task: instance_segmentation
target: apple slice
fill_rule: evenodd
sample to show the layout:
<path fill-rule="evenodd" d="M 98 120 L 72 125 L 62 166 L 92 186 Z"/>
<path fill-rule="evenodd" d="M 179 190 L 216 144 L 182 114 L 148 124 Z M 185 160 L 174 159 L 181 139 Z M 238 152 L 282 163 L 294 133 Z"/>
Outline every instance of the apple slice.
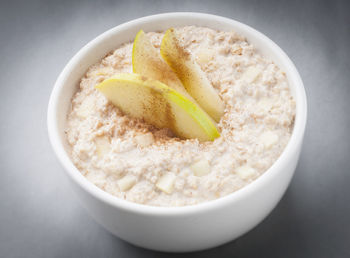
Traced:
<path fill-rule="evenodd" d="M 159 81 L 147 78 L 138 74 L 119 74 L 105 80 L 95 87 L 101 92 L 116 106 L 121 109 L 124 113 L 132 117 L 144 119 L 144 121 L 159 128 L 169 128 L 178 136 L 182 138 L 197 138 L 201 141 L 206 141 L 213 140 L 220 136 L 219 132 L 209 116 L 199 107 L 188 99 L 173 89 L 164 84 Z"/>
<path fill-rule="evenodd" d="M 182 84 L 180 80 L 165 61 L 161 57 L 159 52 L 152 44 L 150 40 L 144 32 L 141 29 L 137 34 L 133 43 L 132 60 L 133 72 L 142 75 L 159 81 L 163 83 L 177 91 L 188 98 L 192 99 Z"/>
<path fill-rule="evenodd" d="M 197 63 L 196 63 L 194 58 L 189 51 L 185 49 L 175 31 L 173 28 L 167 30 L 163 38 L 160 51 L 161 55 L 164 59 L 177 75 L 187 91 L 197 102 L 215 121 L 219 122 L 224 112 L 224 104 L 206 76 Z"/>

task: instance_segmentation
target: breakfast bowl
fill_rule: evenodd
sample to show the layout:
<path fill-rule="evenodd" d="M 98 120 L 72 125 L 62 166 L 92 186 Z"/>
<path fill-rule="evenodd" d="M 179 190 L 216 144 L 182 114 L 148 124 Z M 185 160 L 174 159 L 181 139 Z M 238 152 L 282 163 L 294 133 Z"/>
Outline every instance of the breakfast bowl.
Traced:
<path fill-rule="evenodd" d="M 87 44 L 71 59 L 57 79 L 50 98 L 47 117 L 49 137 L 54 151 L 63 167 L 72 187 L 83 205 L 92 217 L 107 230 L 120 238 L 137 246 L 161 251 L 174 252 L 196 251 L 211 248 L 232 241 L 250 230 L 262 221 L 273 209 L 282 197 L 288 186 L 294 173 L 301 150 L 306 123 L 307 111 L 306 96 L 302 81 L 295 67 L 289 58 L 277 45 L 264 35 L 248 26 L 233 20 L 213 15 L 198 13 L 166 13 L 141 18 L 120 25 L 102 34 Z M 217 199 L 193 205 L 178 207 L 161 207 L 144 205 L 127 201 L 109 194 L 87 180 L 73 163 L 69 155 L 69 145 L 66 138 L 65 131 L 67 120 L 67 115 L 71 107 L 71 101 L 74 95 L 78 91 L 79 83 L 89 67 L 96 63 L 117 47 L 124 43 L 132 42 L 137 32 L 141 29 L 145 31 L 164 31 L 171 27 L 179 27 L 189 25 L 200 26 L 225 31 L 233 30 L 247 38 L 261 54 L 269 58 L 285 72 L 291 94 L 295 101 L 295 119 L 290 139 L 283 152 L 268 170 L 254 181 L 233 193 Z"/>

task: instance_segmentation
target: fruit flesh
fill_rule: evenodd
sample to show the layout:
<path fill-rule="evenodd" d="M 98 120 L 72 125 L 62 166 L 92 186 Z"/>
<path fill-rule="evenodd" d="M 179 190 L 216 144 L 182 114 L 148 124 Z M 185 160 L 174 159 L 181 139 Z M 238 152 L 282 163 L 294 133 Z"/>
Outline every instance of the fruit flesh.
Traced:
<path fill-rule="evenodd" d="M 206 141 L 213 140 L 220 136 L 219 132 L 209 116 L 199 107 L 188 99 L 173 89 L 158 81 L 136 74 L 118 74 L 100 83 L 96 88 L 101 92 L 116 106 L 126 114 L 132 117 L 144 119 L 144 121 L 159 128 L 170 128 L 178 137 L 189 139 L 196 138 L 200 141 Z"/>
<path fill-rule="evenodd" d="M 150 40 L 144 32 L 141 29 L 137 34 L 133 43 L 132 60 L 133 72 L 139 74 L 140 74 L 159 81 L 174 89 L 188 98 L 192 99 L 182 84 L 180 80 L 165 61 L 161 57 L 159 51 L 152 44 Z"/>
<path fill-rule="evenodd" d="M 157 188 L 164 192 L 168 194 L 171 194 L 173 190 L 173 187 L 176 177 L 175 175 L 171 173 L 166 173 L 168 174 L 163 175 L 158 181 L 156 185 Z"/>
<path fill-rule="evenodd" d="M 167 30 L 162 40 L 160 53 L 163 58 L 177 75 L 187 91 L 196 101 L 215 121 L 219 122 L 224 112 L 224 104 L 206 76 L 199 66 L 195 61 L 190 52 L 183 47 L 174 29 Z"/>

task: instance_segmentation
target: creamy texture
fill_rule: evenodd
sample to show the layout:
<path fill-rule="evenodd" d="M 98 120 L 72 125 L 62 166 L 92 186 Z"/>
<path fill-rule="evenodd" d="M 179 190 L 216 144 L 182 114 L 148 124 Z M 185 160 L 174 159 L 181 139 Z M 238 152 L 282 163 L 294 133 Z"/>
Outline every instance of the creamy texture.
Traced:
<path fill-rule="evenodd" d="M 108 55 L 98 64 L 92 66 L 80 82 L 80 88 L 73 98 L 71 110 L 68 115 L 66 132 L 71 151 L 70 155 L 75 165 L 87 179 L 103 190 L 119 198 L 142 204 L 160 206 L 176 206 L 191 205 L 225 196 L 245 186 L 265 172 L 280 155 L 288 142 L 292 131 L 295 113 L 295 102 L 291 96 L 285 74 L 273 62 L 262 56 L 241 36 L 234 32 L 224 32 L 200 27 L 189 26 L 176 29 L 181 36 L 185 47 L 195 55 L 197 61 L 225 103 L 225 113 L 218 126 L 222 136 L 211 142 L 199 143 L 196 139 L 184 140 L 177 138 L 167 129 L 158 129 L 141 121 L 125 116 L 93 87 L 116 73 L 132 73 L 132 43 L 124 44 Z M 147 33 L 155 47 L 159 49 L 163 33 Z"/>

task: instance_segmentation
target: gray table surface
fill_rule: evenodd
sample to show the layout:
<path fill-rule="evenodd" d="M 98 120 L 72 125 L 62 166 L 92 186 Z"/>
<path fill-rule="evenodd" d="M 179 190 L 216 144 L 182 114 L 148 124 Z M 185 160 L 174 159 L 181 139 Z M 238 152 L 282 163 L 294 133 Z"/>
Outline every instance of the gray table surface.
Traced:
<path fill-rule="evenodd" d="M 0 257 L 165 257 L 178 255 L 161 253 L 137 248 L 111 235 L 92 220 L 75 197 L 49 144 L 46 126 L 46 113 L 49 96 L 56 78 L 69 59 L 86 43 L 107 29 L 132 19 L 152 14 L 175 11 L 193 11 L 217 14 L 238 20 L 260 30 L 282 47 L 295 63 L 304 81 L 308 98 L 309 114 L 305 142 L 296 174 L 286 194 L 275 210 L 257 227 L 237 240 L 223 246 L 203 252 L 181 255 L 190 257 L 350 257 L 350 186 L 350 139 L 349 135 L 350 119 L 350 53 L 350 3 L 345 1 L 215 1 L 211 0 L 189 1 L 95 1 L 16 1 L 0 2 L 0 122 Z"/>

